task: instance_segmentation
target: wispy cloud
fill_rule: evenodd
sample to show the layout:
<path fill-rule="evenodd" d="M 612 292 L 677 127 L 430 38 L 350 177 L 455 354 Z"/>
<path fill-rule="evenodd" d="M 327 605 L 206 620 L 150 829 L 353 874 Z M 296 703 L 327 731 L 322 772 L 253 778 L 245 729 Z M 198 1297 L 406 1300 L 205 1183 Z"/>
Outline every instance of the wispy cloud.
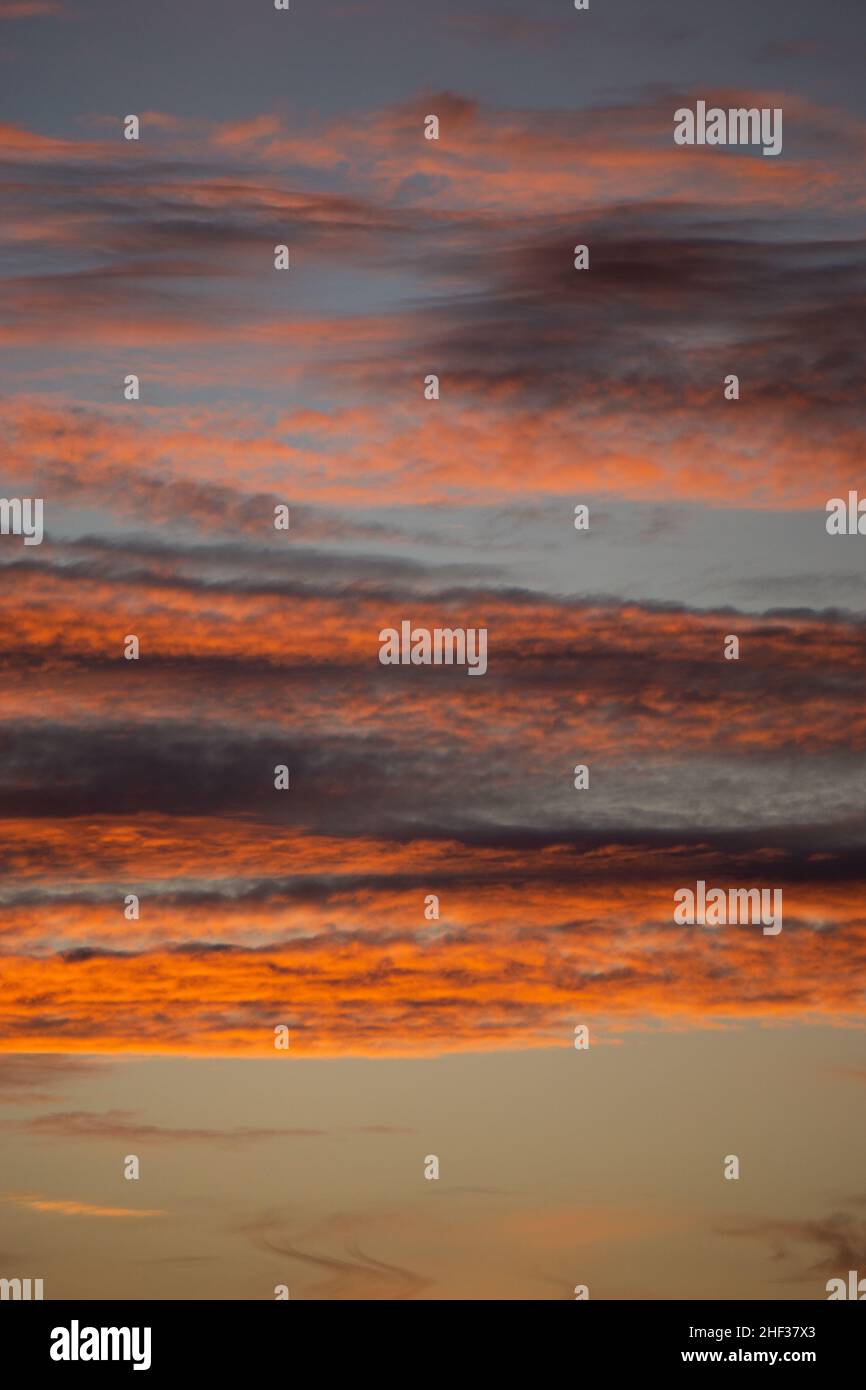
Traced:
<path fill-rule="evenodd" d="M 0 1102 L 28 1104 L 56 1099 L 57 1089 L 104 1074 L 110 1065 L 106 1059 L 93 1057 L 71 1057 L 66 1054 L 34 1054 L 0 1055 Z"/>
<path fill-rule="evenodd" d="M 846 1277 L 849 1269 L 862 1269 L 866 1263 L 866 1220 L 857 1212 L 838 1210 L 826 1216 L 814 1219 L 772 1219 L 749 1221 L 725 1228 L 721 1233 L 729 1236 L 759 1240 L 768 1243 L 773 1263 L 794 1265 L 793 1272 L 780 1276 L 776 1282 L 813 1283 L 816 1277 Z"/>
<path fill-rule="evenodd" d="M 51 1199 L 31 1194 L 8 1194 L 6 1200 L 22 1208 L 42 1213 L 96 1218 L 123 1219 L 139 1219 L 163 1216 L 167 1214 L 164 1210 L 105 1206 L 69 1199 Z"/>
<path fill-rule="evenodd" d="M 22 19 L 62 15 L 69 12 L 66 4 L 59 0 L 0 0 L 0 21 L 5 20 Z"/>
<path fill-rule="evenodd" d="M 289 1127 L 282 1128 L 252 1127 L 207 1128 L 175 1127 L 144 1123 L 136 1118 L 133 1112 L 118 1110 L 103 1112 L 61 1112 L 34 1117 L 15 1126 L 19 1130 L 33 1134 L 46 1134 L 67 1139 L 117 1140 L 142 1143 L 209 1142 L 228 1146 L 274 1139 L 323 1137 L 327 1131 L 313 1128 Z"/>

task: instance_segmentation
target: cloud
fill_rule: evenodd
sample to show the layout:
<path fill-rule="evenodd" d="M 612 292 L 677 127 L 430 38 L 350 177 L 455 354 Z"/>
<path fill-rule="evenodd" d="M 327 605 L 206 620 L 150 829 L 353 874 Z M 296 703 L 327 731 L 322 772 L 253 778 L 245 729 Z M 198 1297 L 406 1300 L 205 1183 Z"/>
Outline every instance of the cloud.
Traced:
<path fill-rule="evenodd" d="M 60 1054 L 54 1055 L 45 1053 L 36 1055 L 0 1055 L 0 1103 L 15 1103 L 28 1104 L 56 1099 L 56 1088 L 106 1073 L 107 1063 L 103 1058 L 73 1057 Z"/>
<path fill-rule="evenodd" d="M 111 1110 L 101 1113 L 78 1111 L 42 1115 L 17 1124 L 16 1128 L 28 1133 L 40 1135 L 44 1134 L 67 1139 L 92 1139 L 142 1143 L 191 1142 L 208 1142 L 230 1146 L 273 1139 L 322 1137 L 327 1132 L 317 1129 L 290 1127 L 261 1128 L 238 1126 L 223 1129 L 174 1127 L 143 1123 L 131 1111 Z"/>
<path fill-rule="evenodd" d="M 7 674 L 2 701 L 8 745 L 0 791 L 0 844 L 8 870 L 0 911 L 7 993 L 0 1010 L 10 1046 L 22 1049 L 264 1055 L 276 1023 L 289 1023 L 300 1052 L 370 1054 L 556 1044 L 576 1006 L 629 1028 L 654 1020 L 675 1027 L 756 1017 L 847 1022 L 854 1015 L 863 962 L 862 851 L 856 784 L 864 747 L 862 618 L 835 610 L 694 611 L 683 605 L 587 600 L 488 586 L 488 576 L 378 556 L 353 559 L 307 548 L 283 557 L 245 548 L 86 541 L 19 571 L 15 604 L 0 596 Z M 492 664 L 480 692 L 460 672 L 384 671 L 376 661 L 376 636 L 411 591 L 414 621 L 486 623 Z M 785 898 L 785 933 L 775 942 L 747 930 L 685 934 L 671 925 L 673 890 L 700 877 L 717 884 L 782 886 Z M 592 816 L 571 789 L 575 744 L 563 708 L 593 756 Z M 128 602 L 145 614 L 141 667 L 119 673 Z M 749 657 L 732 669 L 720 659 L 722 635 L 734 626 Z M 442 922 L 425 923 L 422 904 L 430 891 L 442 895 Z M 291 767 L 291 795 L 273 793 L 273 768 Z M 128 922 L 122 908 L 128 892 L 141 895 L 142 917 Z M 743 758 L 750 769 L 746 784 L 731 778 Z M 38 671 L 40 719 L 32 718 Z M 120 716 L 118 678 L 127 682 Z"/>
<path fill-rule="evenodd" d="M 59 0 L 0 0 L 0 21 L 62 15 L 68 13 L 66 6 Z"/>
<path fill-rule="evenodd" d="M 576 1005 L 621 1026 L 803 1017 L 848 1023 L 862 976 L 863 615 L 836 607 L 835 569 L 805 605 L 747 613 L 633 599 L 656 566 L 676 572 L 689 537 L 671 527 L 671 504 L 760 525 L 799 509 L 820 534 L 825 499 L 861 482 L 866 261 L 858 229 L 866 125 L 859 116 L 785 95 L 786 159 L 673 146 L 670 119 L 689 93 L 661 87 L 575 110 L 495 106 L 455 89 L 417 92 L 391 107 L 325 116 L 255 109 L 217 121 L 149 111 L 133 171 L 114 116 L 94 119 L 81 137 L 2 127 L 4 231 L 11 253 L 0 327 L 18 391 L 0 405 L 0 438 L 9 490 L 45 497 L 48 533 L 38 552 L 2 546 L 0 848 L 10 871 L 0 902 L 6 1039 L 13 1048 L 259 1055 L 285 1020 L 307 1053 L 559 1045 Z M 784 937 L 673 932 L 671 892 L 695 878 L 785 887 Z M 491 667 L 482 683 L 458 671 L 381 668 L 377 633 L 405 618 L 418 625 L 486 626 Z M 522 527 L 553 535 L 580 496 L 592 497 L 591 590 L 560 594 L 520 547 Z M 607 593 L 606 542 L 641 548 L 625 594 Z M 142 1122 L 69 1111 L 40 1121 L 78 1132 Z M 720 104 L 775 105 L 776 92 L 702 91 Z M 118 361 L 141 371 L 142 400 L 123 402 Z M 655 509 L 634 543 L 623 510 L 635 501 Z M 592 762 L 592 799 L 575 796 L 570 769 Z M 720 388 L 733 363 L 744 384 L 740 401 L 725 402 Z M 293 272 L 274 278 L 272 246 L 288 241 Z M 768 541 L 766 601 L 785 590 Z M 724 663 L 721 642 L 735 629 L 744 660 Z M 273 507 L 291 505 L 292 533 L 274 533 Z M 125 633 L 141 637 L 142 661 L 122 662 Z M 423 900 L 441 893 L 442 921 L 425 925 Z M 426 112 L 440 114 L 442 141 L 422 140 Z M 517 43 L 527 39 L 526 19 L 497 15 Z M 455 21 L 479 36 L 492 22 L 488 11 Z M 273 769 L 291 767 L 291 794 L 274 793 Z M 591 246 L 591 271 L 574 271 L 573 247 Z M 423 400 L 423 379 L 440 374 L 441 400 Z M 123 900 L 139 894 L 141 918 L 127 921 Z M 724 565 L 737 574 L 738 539 Z"/>
<path fill-rule="evenodd" d="M 602 1032 L 659 1023 L 671 1028 L 723 1026 L 758 1017 L 767 1021 L 851 1022 L 857 1015 L 866 932 L 855 889 L 848 907 L 821 892 L 788 901 L 783 935 L 768 939 L 754 926 L 713 931 L 672 925 L 673 887 L 694 880 L 695 864 L 669 869 L 667 885 L 616 887 L 614 879 L 592 890 L 577 878 L 557 885 L 555 874 L 533 887 L 485 888 L 483 897 L 459 894 L 432 946 L 421 924 L 422 895 L 415 894 L 414 924 L 400 927 L 361 923 L 353 930 L 297 934 L 251 947 L 189 941 L 130 953 L 94 950 L 69 956 L 6 954 L 2 1024 L 7 1047 L 160 1054 L 273 1057 L 273 1027 L 288 1025 L 293 1055 L 428 1055 L 466 1049 L 568 1046 L 575 1018 L 595 1018 Z M 78 1116 L 43 1122 L 81 1133 L 99 1132 L 105 1121 Z"/>
<path fill-rule="evenodd" d="M 51 1199 L 31 1194 L 7 1194 L 5 1200 L 25 1209 L 44 1213 L 95 1218 L 140 1219 L 167 1215 L 165 1211 L 157 1209 L 141 1209 L 103 1206 L 70 1199 Z"/>
<path fill-rule="evenodd" d="M 433 1280 L 414 1271 L 369 1255 L 362 1250 L 357 1239 L 345 1241 L 339 1254 L 301 1248 L 302 1244 L 309 1246 L 309 1233 L 299 1231 L 295 1239 L 286 1232 L 285 1223 L 275 1223 L 270 1217 L 246 1227 L 246 1233 L 259 1248 L 326 1276 L 316 1282 L 309 1291 L 309 1296 L 320 1298 L 363 1300 L 377 1299 L 400 1300 L 416 1297 L 429 1287 Z M 341 1227 L 351 1230 L 360 1225 L 368 1224 L 367 1218 L 340 1218 L 337 1224 L 326 1225 L 319 1235 L 334 1235 Z"/>
<path fill-rule="evenodd" d="M 795 1263 L 794 1272 L 781 1276 L 777 1282 L 814 1283 L 817 1278 L 821 1283 L 821 1296 L 825 1277 L 847 1277 L 848 1270 L 862 1269 L 866 1260 L 866 1222 L 857 1215 L 841 1210 L 820 1218 L 780 1220 L 776 1219 L 757 1220 L 725 1229 L 722 1233 L 733 1237 L 763 1240 L 769 1245 L 773 1263 Z"/>

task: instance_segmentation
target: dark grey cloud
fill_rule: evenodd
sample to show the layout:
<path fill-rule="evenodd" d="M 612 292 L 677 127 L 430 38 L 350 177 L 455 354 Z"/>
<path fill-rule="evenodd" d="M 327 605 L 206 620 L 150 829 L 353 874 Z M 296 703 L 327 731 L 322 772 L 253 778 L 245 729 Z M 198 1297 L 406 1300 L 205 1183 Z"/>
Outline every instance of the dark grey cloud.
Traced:
<path fill-rule="evenodd" d="M 379 729 L 375 738 L 358 733 L 341 736 L 317 732 L 307 736 L 245 733 L 237 729 L 164 721 L 151 725 L 108 724 L 98 728 L 42 725 L 7 725 L 2 738 L 4 766 L 0 790 L 0 815 L 41 817 L 149 813 L 216 816 L 245 814 L 260 822 L 345 834 L 382 833 L 401 839 L 478 836 L 503 844 L 527 843 L 523 817 L 513 825 L 503 824 L 500 812 L 518 810 L 517 791 L 525 776 L 518 766 L 533 755 L 529 748 L 508 772 L 490 766 L 491 749 L 442 735 L 434 759 L 398 736 Z M 549 842 L 562 832 L 567 842 L 586 833 L 565 819 L 557 826 L 548 813 L 546 826 L 527 838 Z M 282 793 L 274 790 L 274 769 L 281 764 L 290 768 L 291 789 Z M 622 827 L 606 824 L 600 833 L 607 838 Z M 632 838 L 646 838 L 646 828 L 631 831 Z M 418 802 L 418 785 L 424 786 L 423 804 Z"/>
<path fill-rule="evenodd" d="M 503 408 L 571 402 L 577 396 L 586 415 L 622 404 L 631 414 L 668 418 L 699 408 L 703 422 L 722 421 L 729 403 L 706 387 L 735 369 L 749 385 L 737 406 L 761 415 L 790 406 L 817 415 L 833 412 L 833 421 L 864 423 L 858 364 L 866 347 L 866 244 L 814 234 L 780 239 L 775 228 L 695 206 L 638 204 L 538 219 L 536 228 L 516 227 L 492 257 L 484 246 L 445 259 L 451 270 L 477 289 L 428 306 L 429 334 L 407 366 L 416 372 L 425 360 L 446 363 L 455 389 L 472 397 L 491 395 Z M 590 247 L 590 271 L 575 272 L 572 247 L 580 241 Z"/>
<path fill-rule="evenodd" d="M 866 1265 L 866 1223 L 860 1213 L 838 1210 L 824 1217 L 813 1219 L 770 1219 L 747 1221 L 738 1226 L 726 1228 L 719 1233 L 729 1236 L 766 1242 L 772 1263 L 794 1265 L 793 1272 L 778 1276 L 777 1283 L 821 1284 L 818 1296 L 824 1296 L 824 1281 L 831 1276 L 847 1279 L 849 1269 L 862 1270 Z"/>
<path fill-rule="evenodd" d="M 434 563 L 396 554 L 330 550 L 305 544 L 303 523 L 290 543 L 281 547 L 264 542 L 257 547 L 251 539 L 197 544 L 138 534 L 109 537 L 88 536 L 68 541 L 45 539 L 38 555 L 14 556 L 11 551 L 0 559 L 0 572 L 12 579 L 35 571 L 70 583 L 97 581 L 133 586 L 266 597 L 342 596 L 351 600 L 378 599 L 395 603 L 412 596 L 467 597 L 475 586 L 490 585 L 505 577 L 505 568 L 489 561 L 458 563 Z M 244 506 L 259 536 L 265 535 L 273 516 L 272 499 L 250 499 Z M 346 539 L 338 525 L 331 539 Z M 355 534 L 366 534 L 366 528 L 359 524 Z M 226 528 L 231 526 L 231 514 L 225 514 Z"/>

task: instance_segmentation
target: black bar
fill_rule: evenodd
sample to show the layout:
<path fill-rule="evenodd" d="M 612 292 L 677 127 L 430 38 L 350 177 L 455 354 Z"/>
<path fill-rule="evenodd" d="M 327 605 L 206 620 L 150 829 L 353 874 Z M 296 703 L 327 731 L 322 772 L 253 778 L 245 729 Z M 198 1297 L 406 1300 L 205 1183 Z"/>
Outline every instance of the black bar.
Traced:
<path fill-rule="evenodd" d="M 488 1384 L 491 1365 L 501 1358 L 504 1370 L 514 1375 L 526 1358 L 534 1380 L 550 1380 L 556 1360 L 566 1358 L 561 1373 L 573 1379 L 593 1366 L 596 1372 L 628 1370 L 655 1371 L 703 1366 L 779 1368 L 797 1364 L 822 1379 L 843 1369 L 855 1378 L 861 1364 L 866 1311 L 847 1309 L 833 1301 L 738 1302 L 575 1301 L 567 1316 L 511 1311 L 507 1328 L 488 1329 L 478 1301 L 459 1314 L 435 1301 L 418 1318 L 404 1304 L 398 1336 L 391 1318 L 367 1305 L 362 1319 L 356 1308 L 309 1306 L 304 1300 L 225 1302 L 202 1301 L 8 1302 L 0 1305 L 0 1331 L 7 1356 L 14 1353 L 21 1374 L 50 1372 L 53 1379 L 79 1375 L 135 1375 L 133 1357 L 141 1363 L 140 1377 L 192 1372 L 259 1377 L 269 1370 L 293 1380 L 332 1379 L 335 1367 L 345 1364 L 355 1376 L 391 1365 L 386 1381 L 422 1380 L 427 1386 L 438 1364 L 451 1379 L 459 1367 L 482 1355 Z M 128 1360 L 54 1360 L 50 1350 L 103 1348 L 87 1329 L 128 1329 L 129 1338 L 117 1338 L 117 1350 L 128 1354 Z M 108 1357 L 115 1347 L 108 1336 L 103 1347 Z"/>

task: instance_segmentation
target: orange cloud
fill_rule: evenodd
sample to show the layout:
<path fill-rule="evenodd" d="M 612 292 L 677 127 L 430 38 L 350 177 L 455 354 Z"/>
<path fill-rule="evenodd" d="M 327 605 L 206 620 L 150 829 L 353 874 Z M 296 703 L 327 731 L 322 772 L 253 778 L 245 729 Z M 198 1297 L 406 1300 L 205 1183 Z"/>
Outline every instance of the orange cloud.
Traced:
<path fill-rule="evenodd" d="M 66 1199 L 50 1199 L 29 1195 L 12 1195 L 6 1198 L 19 1206 L 30 1210 L 67 1216 L 80 1216 L 102 1218 L 141 1218 L 167 1215 L 165 1211 L 157 1209 L 140 1209 L 102 1206 Z"/>
<path fill-rule="evenodd" d="M 288 497 L 293 505 L 371 506 L 386 495 L 390 505 L 538 502 L 539 495 L 572 495 L 575 489 L 637 501 L 655 501 L 660 494 L 720 506 L 812 508 L 823 516 L 826 499 L 861 485 L 859 429 L 839 423 L 821 439 L 821 460 L 815 460 L 815 442 L 795 424 L 801 407 L 792 399 L 758 415 L 747 409 L 720 432 L 716 400 L 683 387 L 681 404 L 671 410 L 650 392 L 638 412 L 612 381 L 587 417 L 588 399 L 538 408 L 455 400 L 447 416 L 418 412 L 415 390 L 384 408 L 358 405 L 286 412 L 267 424 L 250 412 L 135 408 L 134 420 L 123 406 L 103 411 L 58 408 L 19 399 L 0 406 L 0 432 L 8 475 L 38 480 L 49 500 L 89 502 L 128 518 L 146 512 L 152 524 L 182 515 L 204 529 L 262 533 L 254 508 Z M 394 331 L 380 324 L 379 343 L 395 345 Z M 755 478 L 754 457 L 761 455 L 761 477 Z"/>
<path fill-rule="evenodd" d="M 602 1031 L 657 1022 L 678 1028 L 748 1019 L 852 1023 L 857 1018 L 866 953 L 866 920 L 853 893 L 786 886 L 785 930 L 777 937 L 765 937 L 759 927 L 685 928 L 672 926 L 673 892 L 687 870 L 671 867 L 669 882 L 615 887 L 615 870 L 609 885 L 531 886 L 527 892 L 457 892 L 452 917 L 450 896 L 441 927 L 421 923 L 421 897 L 417 895 L 410 929 L 405 904 L 359 902 L 351 934 L 323 921 L 320 930 L 250 948 L 184 944 L 184 917 L 162 924 L 176 942 L 156 949 L 31 956 L 6 952 L 0 1021 L 7 1051 L 274 1056 L 274 1027 L 289 1025 L 292 1052 L 302 1055 L 424 1055 L 453 1050 L 569 1045 L 574 1022 Z"/>
<path fill-rule="evenodd" d="M 58 0 L 0 0 L 0 21 L 10 19 L 29 18 L 60 15 L 68 12 L 65 5 Z"/>

